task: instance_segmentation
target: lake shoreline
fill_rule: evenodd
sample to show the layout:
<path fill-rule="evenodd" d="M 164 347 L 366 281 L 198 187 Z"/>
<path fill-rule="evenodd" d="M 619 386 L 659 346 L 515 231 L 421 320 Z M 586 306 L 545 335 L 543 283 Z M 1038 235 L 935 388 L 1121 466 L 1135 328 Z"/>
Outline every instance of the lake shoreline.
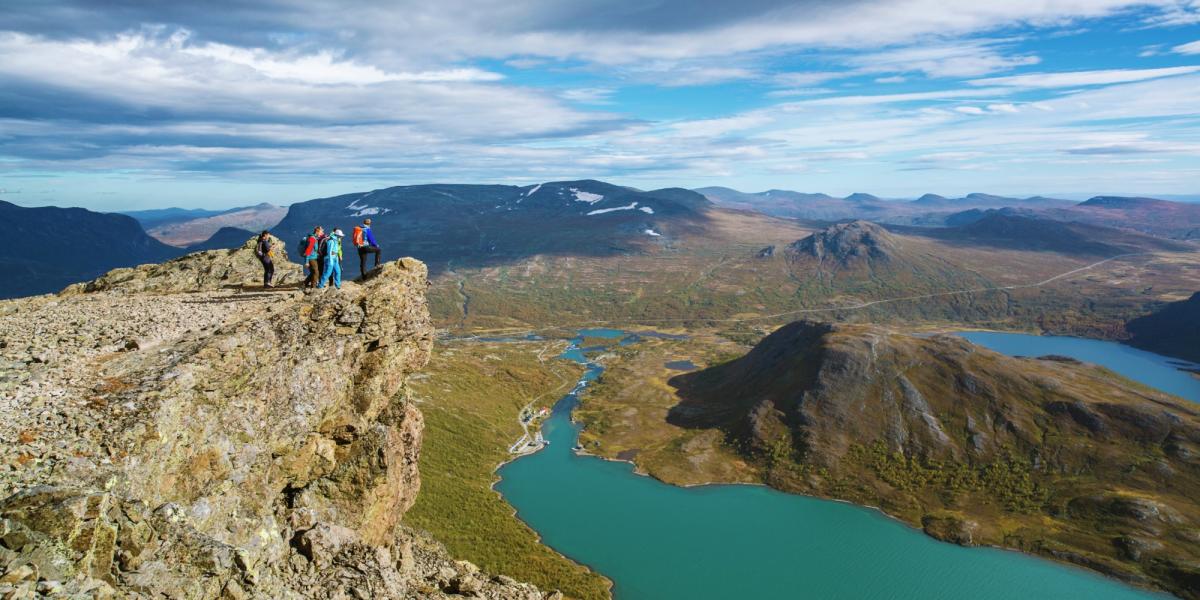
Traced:
<path fill-rule="evenodd" d="M 906 530 L 918 533 L 939 543 L 954 546 L 963 546 L 939 539 L 928 533 L 921 527 L 890 513 L 878 506 L 859 503 L 843 499 L 797 492 L 780 489 L 763 482 L 745 481 L 741 482 L 711 481 L 692 483 L 672 483 L 659 478 L 644 469 L 634 460 L 604 456 L 576 446 L 567 450 L 576 456 L 587 458 L 597 458 L 604 462 L 628 464 L 630 473 L 679 489 L 741 487 L 763 488 L 773 493 L 840 504 L 868 511 L 891 522 L 903 525 Z M 1049 562 L 1061 566 L 1066 566 L 1077 572 L 1115 581 L 1148 592 L 1162 595 L 1164 591 L 1153 586 L 1153 582 L 1127 573 L 1100 569 L 1096 565 L 1071 560 L 1060 554 L 1032 552 L 1024 549 L 990 544 L 975 544 L 962 547 L 994 549 Z M 516 456 L 497 465 L 495 472 L 497 477 L 491 488 L 508 502 L 508 498 L 495 487 L 503 478 L 498 472 L 505 466 L 519 459 L 528 457 L 532 454 Z M 576 563 L 583 565 L 611 581 L 611 578 L 587 561 L 556 550 L 560 554 Z M 574 393 L 576 402 L 583 403 L 587 372 L 579 381 L 585 385 L 562 397 L 560 403 Z M 573 438 L 578 444 L 578 432 L 582 430 L 582 425 L 574 419 L 574 406 L 565 415 L 574 430 Z M 605 368 L 597 362 L 600 357 L 583 362 L 590 368 L 598 368 L 597 376 Z M 533 525 L 521 518 L 514 507 L 514 516 L 536 531 Z M 974 331 L 1003 333 L 1007 332 L 981 329 Z M 958 330 L 943 329 L 940 333 L 951 333 Z"/>

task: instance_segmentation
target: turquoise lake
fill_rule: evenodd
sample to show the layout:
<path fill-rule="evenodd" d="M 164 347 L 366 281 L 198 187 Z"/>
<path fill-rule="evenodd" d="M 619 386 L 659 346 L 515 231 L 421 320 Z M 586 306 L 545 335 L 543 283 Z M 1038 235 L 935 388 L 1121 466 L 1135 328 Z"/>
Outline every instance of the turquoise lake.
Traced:
<path fill-rule="evenodd" d="M 589 365 L 582 384 L 558 402 L 543 429 L 550 444 L 546 449 L 503 466 L 496 489 L 516 508 L 519 517 L 536 530 L 550 547 L 612 579 L 617 600 L 712 599 L 753 598 L 923 600 L 950 599 L 994 600 L 1031 598 L 1097 600 L 1170 598 L 1137 589 L 1086 571 L 1010 551 L 961 547 L 937 541 L 873 510 L 842 503 L 787 494 L 759 486 L 717 485 L 680 489 L 634 473 L 630 464 L 574 454 L 577 429 L 569 417 L 586 382 L 594 380 L 603 369 L 587 360 L 588 349 L 573 348 L 563 355 Z M 1102 342 L 1074 345 L 1055 338 L 970 333 L 963 336 L 1002 352 L 1027 355 L 1063 354 L 1102 364 L 1149 385 L 1179 385 L 1178 394 L 1200 401 L 1200 385 L 1186 386 L 1167 359 L 1135 350 L 1147 363 L 1131 360 L 1124 345 Z M 579 333 L 592 337 L 622 338 L 622 343 L 636 343 L 636 338 L 614 330 L 589 330 Z"/>
<path fill-rule="evenodd" d="M 992 332 L 959 332 L 958 335 L 974 343 L 1008 355 L 1021 356 L 1041 356 L 1053 354 L 1073 357 L 1079 360 L 1104 366 L 1128 378 L 1193 401 L 1200 402 L 1200 378 L 1176 367 L 1191 365 L 1185 361 L 1169 358 L 1122 344 L 1097 340 L 1058 336 L 1038 336 L 1012 333 Z"/>

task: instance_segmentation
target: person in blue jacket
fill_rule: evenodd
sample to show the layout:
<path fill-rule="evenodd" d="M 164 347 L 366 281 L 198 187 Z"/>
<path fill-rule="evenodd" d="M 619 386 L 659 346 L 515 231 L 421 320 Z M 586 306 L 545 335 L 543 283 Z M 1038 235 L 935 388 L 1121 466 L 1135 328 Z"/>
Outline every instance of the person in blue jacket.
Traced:
<path fill-rule="evenodd" d="M 378 268 L 381 255 L 381 250 L 373 235 L 371 228 L 372 221 L 369 218 L 364 220 L 362 225 L 354 228 L 352 241 L 356 247 L 360 261 L 360 276 L 365 276 L 366 263 L 368 254 L 374 254 L 374 266 Z"/>
<path fill-rule="evenodd" d="M 324 263 L 324 270 L 317 288 L 323 288 L 332 280 L 334 287 L 340 289 L 341 285 L 341 272 L 342 244 L 343 232 L 339 229 L 335 229 L 326 241 L 323 249 Z"/>

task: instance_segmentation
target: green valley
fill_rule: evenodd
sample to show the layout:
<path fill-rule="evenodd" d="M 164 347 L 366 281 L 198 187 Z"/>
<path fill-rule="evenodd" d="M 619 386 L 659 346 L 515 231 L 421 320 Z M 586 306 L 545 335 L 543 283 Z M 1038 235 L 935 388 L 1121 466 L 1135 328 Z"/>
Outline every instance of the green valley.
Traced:
<path fill-rule="evenodd" d="M 425 441 L 420 463 L 422 486 L 417 502 L 406 517 L 411 524 L 429 531 L 457 557 L 469 560 L 487 569 L 531 582 L 546 590 L 558 589 L 575 598 L 588 599 L 608 597 L 608 583 L 603 577 L 573 562 L 541 544 L 536 533 L 514 516 L 513 509 L 491 487 L 496 479 L 495 468 L 512 457 L 506 450 L 523 432 L 517 418 L 526 402 L 535 408 L 550 406 L 575 383 L 581 369 L 576 364 L 552 358 L 566 346 L 562 341 L 518 341 L 489 343 L 448 339 L 439 344 L 424 372 L 410 381 L 412 391 L 425 417 Z"/>

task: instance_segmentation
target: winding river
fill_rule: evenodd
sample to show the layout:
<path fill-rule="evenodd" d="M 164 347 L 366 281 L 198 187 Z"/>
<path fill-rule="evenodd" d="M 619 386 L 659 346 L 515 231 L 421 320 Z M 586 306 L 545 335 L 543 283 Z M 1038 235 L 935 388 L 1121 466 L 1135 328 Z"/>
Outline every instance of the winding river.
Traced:
<path fill-rule="evenodd" d="M 551 443 L 545 450 L 504 465 L 496 487 L 549 546 L 611 578 L 617 600 L 718 599 L 743 598 L 893 600 L 973 599 L 982 600 L 1039 598 L 1104 600 L 1166 598 L 1083 570 L 1010 551 L 962 547 L 939 542 L 874 510 L 848 504 L 782 493 L 761 486 L 723 485 L 680 488 L 635 474 L 631 465 L 573 453 L 578 430 L 569 418 L 583 388 L 603 371 L 577 345 L 584 337 L 622 338 L 622 343 L 636 343 L 636 338 L 618 330 L 584 330 L 564 356 L 588 365 L 580 385 L 558 402 L 542 430 Z M 1174 368 L 1171 360 L 1114 343 L 1009 334 L 963 333 L 969 340 L 1005 353 L 1032 355 L 1059 354 L 1099 363 L 1132 378 L 1200 402 L 1200 381 Z"/>

